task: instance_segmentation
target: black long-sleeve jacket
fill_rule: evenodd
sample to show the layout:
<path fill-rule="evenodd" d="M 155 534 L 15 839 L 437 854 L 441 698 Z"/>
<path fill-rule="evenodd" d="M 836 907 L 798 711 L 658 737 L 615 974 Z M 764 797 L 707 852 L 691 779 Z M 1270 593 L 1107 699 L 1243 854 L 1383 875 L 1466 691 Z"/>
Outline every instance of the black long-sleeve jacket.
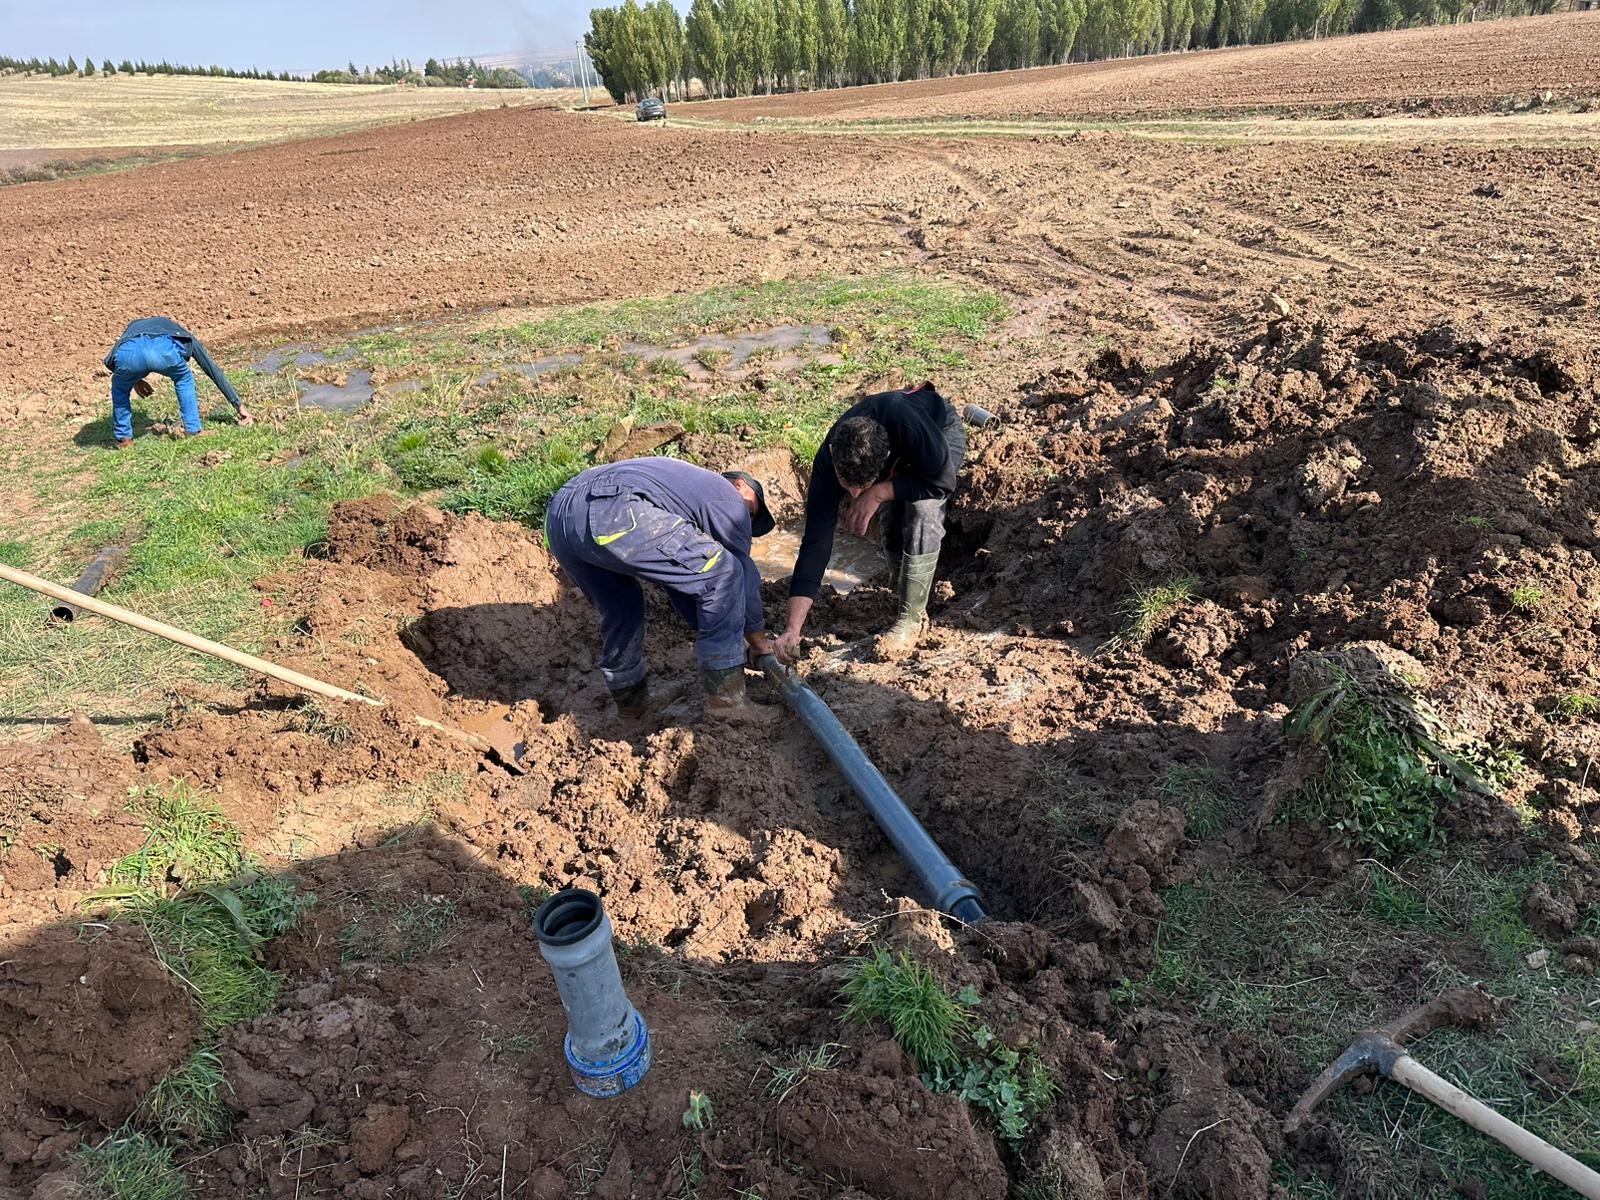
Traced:
<path fill-rule="evenodd" d="M 929 383 L 913 391 L 894 391 L 869 395 L 839 417 L 815 458 L 807 493 L 805 528 L 790 587 L 790 595 L 815 599 L 831 556 L 840 506 L 847 493 L 837 478 L 829 444 L 839 424 L 854 417 L 868 417 L 885 426 L 892 450 L 881 480 L 893 479 L 895 501 L 907 502 L 948 497 L 955 491 L 958 468 L 951 458 L 943 429 L 957 417 L 948 401 Z"/>

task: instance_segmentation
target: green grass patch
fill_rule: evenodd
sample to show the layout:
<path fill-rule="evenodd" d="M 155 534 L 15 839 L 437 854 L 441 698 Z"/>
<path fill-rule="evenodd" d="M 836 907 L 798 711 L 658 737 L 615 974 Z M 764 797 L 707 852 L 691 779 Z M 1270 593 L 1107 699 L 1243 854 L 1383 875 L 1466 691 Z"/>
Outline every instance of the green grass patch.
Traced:
<path fill-rule="evenodd" d="M 191 881 L 204 884 L 227 880 L 243 869 L 243 838 L 211 797 L 180 781 L 164 789 L 150 788 L 135 790 L 127 807 L 144 821 L 146 841 L 139 850 L 113 864 L 108 876 L 112 885 L 144 889 L 161 888 L 164 884 Z"/>
<path fill-rule="evenodd" d="M 136 405 L 138 439 L 128 453 L 109 449 L 109 416 L 87 426 L 76 449 L 48 458 L 0 449 L 0 466 L 29 519 L 0 517 L 0 557 L 57 580 L 70 580 L 103 544 L 126 543 L 129 557 L 104 598 L 209 638 L 257 653 L 288 632 L 296 615 L 264 603 L 254 581 L 285 571 L 325 538 L 328 511 L 336 502 L 387 490 L 418 495 L 451 510 L 539 525 L 553 491 L 593 461 L 593 450 L 617 420 L 680 422 L 689 435 L 728 435 L 752 447 L 785 446 L 809 458 L 857 385 L 891 372 L 948 380 L 1005 310 L 996 296 L 954 283 L 897 276 L 781 282 L 558 312 L 538 322 L 467 334 L 462 325 L 382 331 L 350 340 L 341 370 L 383 368 L 415 385 L 399 392 L 386 387 L 360 412 L 340 415 L 298 408 L 291 373 L 233 373 L 258 423 L 240 429 L 208 398 L 211 436 L 198 441 L 147 436 L 148 421 L 169 418 L 175 402 L 169 386 Z M 98 618 L 56 630 L 45 626 L 46 602 L 20 589 L 0 589 L 0 717 L 52 716 L 76 708 L 159 719 L 165 689 L 184 682 L 238 686 L 241 670 Z M 686 380 L 678 364 L 619 353 L 623 341 L 686 345 L 709 329 L 740 331 L 789 322 L 826 327 L 840 361 L 765 371 L 760 385 L 722 379 L 708 390 Z M 547 346 L 588 350 L 579 361 L 534 379 L 508 368 Z"/>
<path fill-rule="evenodd" d="M 1215 837 L 1233 827 L 1243 815 L 1245 807 L 1244 801 L 1227 788 L 1216 771 L 1209 768 L 1197 768 L 1174 764 L 1167 769 L 1160 790 L 1162 799 L 1181 808 L 1186 814 L 1188 834 L 1199 841 Z"/>
<path fill-rule="evenodd" d="M 173 1149 L 139 1133 L 118 1133 L 74 1155 L 74 1161 L 82 1175 L 87 1192 L 84 1200 L 187 1200 L 189 1189 L 186 1180 L 175 1164 Z"/>
<path fill-rule="evenodd" d="M 893 274 L 876 278 L 804 279 L 715 288 L 705 292 L 629 300 L 568 310 L 531 322 L 473 333 L 468 339 L 472 344 L 500 349 L 544 351 L 598 347 L 622 335 L 646 345 L 672 345 L 688 334 L 709 331 L 730 332 L 758 324 L 803 323 L 837 324 L 869 314 L 875 327 L 927 342 L 953 334 L 975 339 L 1006 315 L 1004 304 L 994 295 L 950 284 Z"/>
<path fill-rule="evenodd" d="M 1142 583 L 1135 586 L 1122 607 L 1123 626 L 1100 647 L 1099 653 L 1110 653 L 1123 649 L 1138 649 L 1144 646 L 1161 626 L 1180 608 L 1198 595 L 1199 580 L 1191 575 L 1166 581 Z"/>
<path fill-rule="evenodd" d="M 162 791 L 135 791 L 128 807 L 146 821 L 146 840 L 139 850 L 111 866 L 111 885 L 89 897 L 89 901 L 115 903 L 117 917 L 145 927 L 165 966 L 189 987 L 198 1002 L 206 1029 L 215 1031 L 263 1012 L 275 1001 L 281 978 L 259 962 L 265 943 L 294 927 L 315 896 L 297 894 L 292 882 L 258 874 L 242 848 L 242 839 L 211 799 L 180 783 Z"/>
<path fill-rule="evenodd" d="M 1590 694 L 1578 692 L 1568 692 L 1556 696 L 1550 703 L 1551 714 L 1558 718 L 1570 721 L 1590 719 L 1600 715 L 1600 699 Z"/>
<path fill-rule="evenodd" d="M 344 961 L 411 962 L 440 950 L 453 938 L 461 920 L 457 904 L 447 899 L 408 900 L 390 893 L 376 893 L 365 897 L 340 934 L 341 953 Z"/>

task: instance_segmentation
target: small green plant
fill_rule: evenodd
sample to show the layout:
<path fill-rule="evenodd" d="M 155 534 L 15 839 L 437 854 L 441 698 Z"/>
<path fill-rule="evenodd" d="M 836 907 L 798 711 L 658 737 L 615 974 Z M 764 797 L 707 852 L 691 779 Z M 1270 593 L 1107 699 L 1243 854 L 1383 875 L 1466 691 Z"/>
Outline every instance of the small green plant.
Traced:
<path fill-rule="evenodd" d="M 172 1148 L 161 1144 L 143 1134 L 118 1131 L 93 1147 L 77 1152 L 74 1159 L 94 1200 L 187 1200 L 189 1190 L 186 1180 L 174 1163 Z"/>
<path fill-rule="evenodd" d="M 690 1090 L 688 1100 L 688 1104 L 682 1115 L 682 1123 L 685 1128 L 704 1132 L 712 1127 L 715 1118 L 711 1099 L 704 1093 L 697 1090 Z"/>
<path fill-rule="evenodd" d="M 1578 692 L 1569 692 L 1558 695 L 1551 701 L 1550 708 L 1551 714 L 1558 718 L 1571 721 L 1593 718 L 1600 714 L 1600 699 L 1590 694 Z"/>
<path fill-rule="evenodd" d="M 965 1102 L 990 1113 L 1002 1137 L 1013 1144 L 1024 1138 L 1032 1121 L 1052 1104 L 1057 1092 L 1056 1084 L 1042 1064 L 1031 1053 L 1025 1057 L 1001 1043 L 987 1025 L 980 1025 L 971 1033 L 975 1053 L 952 1068 L 937 1065 L 925 1076 L 934 1091 L 953 1092 Z"/>
<path fill-rule="evenodd" d="M 956 1093 L 965 1102 L 988 1112 L 1007 1141 L 1020 1141 L 1032 1120 L 1053 1101 L 1057 1085 L 1032 1053 L 1026 1056 L 1004 1045 L 987 1025 L 974 1025 L 971 1012 L 982 1000 L 964 989 L 962 998 L 952 997 L 931 971 L 903 952 L 896 957 L 880 947 L 858 963 L 842 990 L 850 1002 L 844 1018 L 860 1022 L 878 1019 L 888 1023 L 899 1045 L 917 1061 L 925 1083 L 931 1090 Z"/>
<path fill-rule="evenodd" d="M 1458 518 L 1457 523 L 1464 527 L 1473 529 L 1480 532 L 1490 532 L 1495 528 L 1493 520 L 1484 515 L 1472 515 Z"/>
<path fill-rule="evenodd" d="M 1537 614 L 1543 612 L 1549 604 L 1549 593 L 1543 588 L 1530 585 L 1523 585 L 1512 588 L 1510 595 L 1511 604 L 1514 610 L 1527 614 Z"/>
<path fill-rule="evenodd" d="M 899 1045 L 926 1071 L 936 1066 L 952 1067 L 959 1058 L 955 1040 L 968 1024 L 967 1012 L 947 993 L 933 972 L 903 952 L 896 956 L 879 947 L 870 958 L 861 959 L 843 985 L 843 994 L 849 1002 L 844 1015 L 846 1020 L 865 1024 L 875 1019 L 886 1021 Z"/>
<path fill-rule="evenodd" d="M 219 1057 L 213 1048 L 203 1047 L 194 1052 L 184 1064 L 167 1074 L 145 1095 L 134 1118 L 135 1123 L 157 1135 L 167 1144 L 198 1146 L 221 1138 L 232 1125 L 232 1116 L 221 1098 L 229 1085 Z"/>
<path fill-rule="evenodd" d="M 837 1062 L 837 1051 L 842 1048 L 838 1043 L 825 1043 L 800 1054 L 794 1062 L 781 1066 L 768 1065 L 773 1075 L 767 1085 L 767 1094 L 781 1104 L 811 1076 L 832 1070 Z"/>
<path fill-rule="evenodd" d="M 474 451 L 469 458 L 469 464 L 472 469 L 491 476 L 503 475 L 510 467 L 511 460 L 501 449 L 491 444 L 486 444 Z"/>
<path fill-rule="evenodd" d="M 1166 582 L 1138 584 L 1120 609 L 1124 622 L 1122 628 L 1102 645 L 1098 653 L 1104 654 L 1123 649 L 1137 649 L 1144 646 L 1169 617 L 1198 594 L 1199 580 L 1192 576 L 1184 576 Z"/>

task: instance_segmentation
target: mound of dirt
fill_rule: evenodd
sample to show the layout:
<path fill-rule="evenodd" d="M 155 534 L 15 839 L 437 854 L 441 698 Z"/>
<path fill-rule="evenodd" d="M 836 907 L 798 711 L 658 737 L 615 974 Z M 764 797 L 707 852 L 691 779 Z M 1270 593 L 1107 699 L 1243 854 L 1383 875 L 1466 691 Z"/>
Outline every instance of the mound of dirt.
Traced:
<path fill-rule="evenodd" d="M 21 950 L 16 945 L 0 967 L 0 1040 L 11 1050 L 12 1064 L 0 1078 L 0 1125 L 7 1129 L 0 1151 L 10 1166 L 48 1163 L 79 1143 L 75 1125 L 87 1118 L 111 1129 L 127 1118 L 148 1089 L 192 1052 L 200 1034 L 200 1017 L 186 987 L 157 960 L 142 929 L 114 925 L 87 932 L 71 926 L 51 927 Z"/>

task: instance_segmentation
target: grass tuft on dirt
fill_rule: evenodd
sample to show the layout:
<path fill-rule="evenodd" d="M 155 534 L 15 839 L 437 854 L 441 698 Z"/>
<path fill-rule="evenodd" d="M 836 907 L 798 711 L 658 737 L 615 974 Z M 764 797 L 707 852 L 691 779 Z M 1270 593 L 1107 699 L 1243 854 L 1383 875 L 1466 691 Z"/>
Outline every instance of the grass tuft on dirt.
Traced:
<path fill-rule="evenodd" d="M 212 1047 L 200 1047 L 182 1066 L 167 1075 L 143 1098 L 133 1123 L 148 1129 L 168 1144 L 200 1146 L 221 1138 L 232 1126 L 232 1116 L 222 1098 L 229 1086 L 220 1058 Z"/>
<path fill-rule="evenodd" d="M 74 1158 L 85 1183 L 84 1200 L 184 1200 L 190 1194 L 187 1182 L 175 1164 L 173 1149 L 142 1134 L 115 1134 L 95 1146 L 79 1152 Z"/>
<path fill-rule="evenodd" d="M 1162 582 L 1149 582 L 1136 585 L 1122 607 L 1123 627 L 1101 646 L 1099 653 L 1108 654 L 1124 649 L 1138 649 L 1143 647 L 1160 627 L 1180 608 L 1199 594 L 1199 580 L 1191 575 Z"/>

